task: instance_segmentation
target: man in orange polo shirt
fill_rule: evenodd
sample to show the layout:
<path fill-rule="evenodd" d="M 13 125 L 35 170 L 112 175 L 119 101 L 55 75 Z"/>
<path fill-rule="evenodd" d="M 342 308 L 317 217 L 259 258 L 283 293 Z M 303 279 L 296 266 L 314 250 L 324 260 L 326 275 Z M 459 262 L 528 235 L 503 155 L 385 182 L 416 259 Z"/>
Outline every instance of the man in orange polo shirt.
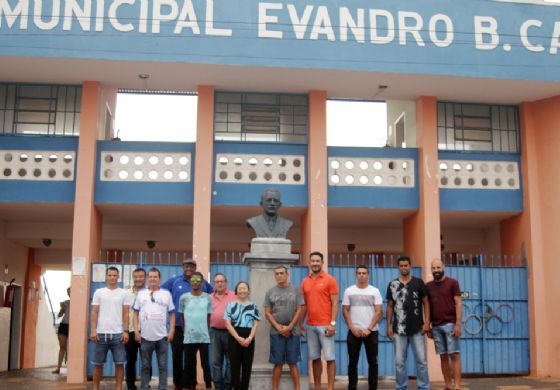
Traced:
<path fill-rule="evenodd" d="M 322 369 L 321 350 L 323 351 L 323 356 L 327 363 L 328 390 L 334 389 L 334 382 L 336 370 L 334 335 L 336 331 L 336 320 L 338 312 L 338 300 L 339 289 L 336 280 L 322 269 L 325 256 L 320 252 L 311 252 L 309 262 L 310 274 L 304 279 L 301 286 L 302 294 L 305 300 L 307 315 L 307 339 L 309 359 L 313 360 L 313 377 L 316 390 L 320 390 Z"/>

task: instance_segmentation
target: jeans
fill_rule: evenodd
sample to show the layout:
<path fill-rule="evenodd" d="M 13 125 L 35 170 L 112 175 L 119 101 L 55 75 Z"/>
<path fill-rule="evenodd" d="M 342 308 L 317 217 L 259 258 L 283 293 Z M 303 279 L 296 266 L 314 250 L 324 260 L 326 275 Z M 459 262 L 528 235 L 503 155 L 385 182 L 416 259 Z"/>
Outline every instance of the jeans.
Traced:
<path fill-rule="evenodd" d="M 197 351 L 200 351 L 201 364 L 203 371 L 205 386 L 207 389 L 212 387 L 212 379 L 210 369 L 209 358 L 208 354 L 209 348 L 209 344 L 205 343 L 197 343 L 195 344 L 184 344 L 184 353 L 186 365 L 186 373 L 187 381 L 186 386 L 188 389 L 192 389 L 196 388 L 197 382 L 197 360 L 196 355 Z"/>
<path fill-rule="evenodd" d="M 443 324 L 434 326 L 432 324 L 432 333 L 435 346 L 436 353 L 439 355 L 446 354 L 451 354 L 460 353 L 460 347 L 459 338 L 454 336 L 455 323 L 445 323 Z"/>
<path fill-rule="evenodd" d="M 297 364 L 301 359 L 300 340 L 300 336 L 293 335 L 293 334 L 288 337 L 283 336 L 279 334 L 274 335 L 270 335 L 270 342 L 269 363 L 276 365 L 282 365 L 286 363 L 290 365 Z"/>
<path fill-rule="evenodd" d="M 152 355 L 155 349 L 158 366 L 159 380 L 159 390 L 163 390 L 167 389 L 167 369 L 168 347 L 169 343 L 166 337 L 156 341 L 149 341 L 142 338 L 140 347 L 141 353 L 142 366 L 141 371 L 141 390 L 146 390 L 150 388 L 149 386 L 151 377 L 151 369 Z"/>
<path fill-rule="evenodd" d="M 407 350 L 410 343 L 416 361 L 417 379 L 417 385 L 419 390 L 430 388 L 427 364 L 425 337 L 419 332 L 412 335 L 394 335 L 395 354 L 396 364 L 396 390 L 402 389 L 403 390 L 407 389 L 408 383 L 408 378 L 406 370 Z"/>
<path fill-rule="evenodd" d="M 211 329 L 210 332 L 212 352 L 212 361 L 214 385 L 216 390 L 231 390 L 231 378 L 229 362 L 227 358 L 229 334 L 227 330 Z"/>
<path fill-rule="evenodd" d="M 105 363 L 108 351 L 110 350 L 112 354 L 114 363 L 117 365 L 124 365 L 126 362 L 126 353 L 125 348 L 121 341 L 122 332 L 117 334 L 97 334 L 97 341 L 94 348 L 94 354 L 92 362 L 93 365 L 102 365 Z"/>
<path fill-rule="evenodd" d="M 173 373 L 173 384 L 181 389 L 186 387 L 186 375 L 184 362 L 183 357 L 183 342 L 184 336 L 183 331 L 183 327 L 179 326 L 176 326 L 174 336 L 172 343 L 172 351 Z"/>
<path fill-rule="evenodd" d="M 140 346 L 140 344 L 136 342 L 135 337 L 135 333 L 132 331 L 127 333 L 129 333 L 129 337 L 128 341 L 125 345 L 127 360 L 125 367 L 125 375 L 127 387 L 130 390 L 135 390 L 136 388 L 135 384 L 136 378 L 136 368 L 137 358 Z"/>
<path fill-rule="evenodd" d="M 368 365 L 368 390 L 376 390 L 378 382 L 378 331 L 373 331 L 366 337 L 355 337 L 350 330 L 348 331 L 347 340 L 347 346 L 349 358 L 348 369 L 348 390 L 356 390 L 358 382 L 358 370 L 357 368 L 362 344 L 364 344 Z"/>

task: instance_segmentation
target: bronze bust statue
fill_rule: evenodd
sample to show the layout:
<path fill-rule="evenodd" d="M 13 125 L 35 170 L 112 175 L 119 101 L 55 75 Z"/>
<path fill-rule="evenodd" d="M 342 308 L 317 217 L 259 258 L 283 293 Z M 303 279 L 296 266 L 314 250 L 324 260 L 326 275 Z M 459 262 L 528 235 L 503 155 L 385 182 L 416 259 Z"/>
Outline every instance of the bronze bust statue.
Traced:
<path fill-rule="evenodd" d="M 293 224 L 293 221 L 283 218 L 278 215 L 278 211 L 282 205 L 280 192 L 274 188 L 266 188 L 261 195 L 260 207 L 261 206 L 263 210 L 262 214 L 251 218 L 246 221 L 248 226 L 254 230 L 258 238 L 286 238 L 287 233 Z"/>

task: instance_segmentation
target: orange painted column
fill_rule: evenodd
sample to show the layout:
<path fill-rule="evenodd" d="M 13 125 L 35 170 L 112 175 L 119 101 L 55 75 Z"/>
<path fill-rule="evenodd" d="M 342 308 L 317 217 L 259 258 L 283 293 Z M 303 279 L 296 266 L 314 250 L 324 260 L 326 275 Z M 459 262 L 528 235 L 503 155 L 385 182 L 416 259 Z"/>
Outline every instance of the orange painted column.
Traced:
<path fill-rule="evenodd" d="M 530 352 L 531 374 L 539 376 L 560 376 L 560 369 L 557 363 L 560 359 L 560 352 L 556 346 L 560 345 L 560 336 L 553 326 L 560 321 L 560 315 L 554 310 L 550 310 L 556 303 L 556 297 L 560 296 L 560 285 L 556 280 L 560 267 L 554 255 L 560 250 L 560 243 L 556 236 L 559 230 L 560 206 L 556 200 L 560 189 L 560 183 L 554 176 L 558 165 L 557 154 L 560 147 L 560 96 L 531 103 L 523 103 L 520 107 L 521 131 L 521 168 L 524 203 L 524 209 L 521 214 L 501 223 L 501 243 L 503 253 L 521 254 L 528 267 Z"/>
<path fill-rule="evenodd" d="M 23 330 L 21 340 L 21 349 L 20 364 L 21 368 L 35 368 L 36 339 L 36 328 L 38 319 L 39 303 L 41 283 L 41 275 L 42 271 L 41 266 L 34 264 L 34 249 L 30 248 L 28 251 L 28 257 L 25 282 L 24 287 L 24 299 Z"/>
<path fill-rule="evenodd" d="M 326 91 L 309 91 L 309 123 L 308 146 L 308 208 L 301 221 L 301 257 L 303 264 L 308 262 L 309 253 L 313 251 L 321 251 L 328 259 L 328 224 L 327 201 L 327 157 L 326 110 L 327 96 Z"/>
<path fill-rule="evenodd" d="M 427 281 L 432 278 L 430 268 L 431 260 L 441 257 L 440 236 L 440 219 L 438 169 L 437 114 L 437 101 L 435 97 L 420 97 L 416 103 L 416 133 L 418 152 L 418 166 L 419 210 L 405 220 L 403 226 L 404 234 L 404 253 L 411 257 L 414 266 L 422 266 L 423 280 Z M 429 375 L 432 380 L 441 380 L 442 378 L 439 359 L 435 353 L 433 342 L 429 339 L 427 347 Z"/>
<path fill-rule="evenodd" d="M 85 264 L 85 274 L 73 274 L 71 282 L 71 299 L 69 323 L 68 356 L 68 383 L 85 383 L 87 372 L 87 356 L 89 291 L 90 287 L 89 281 L 91 264 L 98 255 L 101 247 L 101 234 L 102 218 L 94 203 L 94 187 L 96 167 L 96 152 L 98 129 L 102 124 L 100 112 L 103 108 L 101 102 L 102 92 L 99 82 L 85 81 L 82 86 L 82 101 L 80 119 L 80 133 L 78 149 L 76 172 L 76 188 L 74 210 L 72 249 L 72 265 Z"/>
<path fill-rule="evenodd" d="M 210 246 L 211 210 L 213 174 L 214 110 L 214 87 L 210 86 L 198 86 L 197 124 L 196 149 L 195 155 L 194 174 L 193 242 L 193 257 L 197 262 L 197 269 L 205 275 L 207 275 L 210 269 Z"/>

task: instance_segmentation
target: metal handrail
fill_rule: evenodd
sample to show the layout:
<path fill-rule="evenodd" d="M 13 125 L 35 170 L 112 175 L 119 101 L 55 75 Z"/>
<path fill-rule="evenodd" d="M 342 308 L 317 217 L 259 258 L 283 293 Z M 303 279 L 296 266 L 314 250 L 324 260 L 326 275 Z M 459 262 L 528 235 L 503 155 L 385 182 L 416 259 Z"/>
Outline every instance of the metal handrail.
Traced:
<path fill-rule="evenodd" d="M 44 290 L 47 298 L 52 316 L 53 320 L 53 326 L 56 327 L 56 318 L 52 304 L 46 281 L 46 280 L 43 273 L 41 276 Z"/>

